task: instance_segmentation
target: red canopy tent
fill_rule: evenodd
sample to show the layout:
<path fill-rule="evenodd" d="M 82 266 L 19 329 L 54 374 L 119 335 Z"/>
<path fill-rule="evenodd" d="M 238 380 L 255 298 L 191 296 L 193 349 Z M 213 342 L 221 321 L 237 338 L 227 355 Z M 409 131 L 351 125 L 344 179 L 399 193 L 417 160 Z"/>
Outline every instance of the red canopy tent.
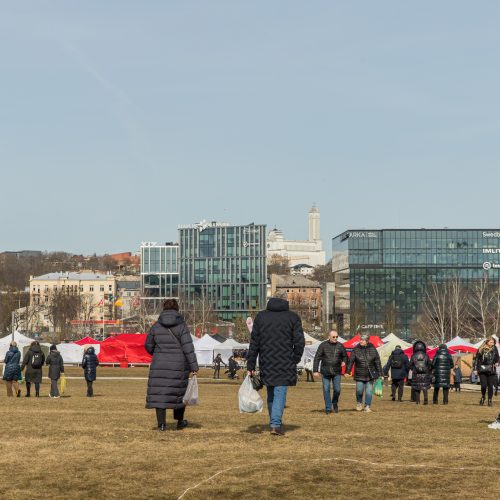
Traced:
<path fill-rule="evenodd" d="M 357 335 L 352 338 L 346 341 L 343 345 L 346 349 L 351 349 L 355 347 L 359 344 L 360 340 L 360 335 Z M 372 345 L 377 348 L 385 344 L 384 343 L 378 336 L 370 336 L 369 341 Z"/>
<path fill-rule="evenodd" d="M 88 336 L 72 343 L 82 346 L 91 344 L 98 345 L 101 343 L 99 341 Z"/>
<path fill-rule="evenodd" d="M 101 363 L 110 363 L 114 364 L 123 363 L 150 364 L 152 357 L 146 351 L 144 346 L 147 334 L 121 334 L 114 337 L 110 337 L 101 343 L 101 349 L 98 358 Z"/>

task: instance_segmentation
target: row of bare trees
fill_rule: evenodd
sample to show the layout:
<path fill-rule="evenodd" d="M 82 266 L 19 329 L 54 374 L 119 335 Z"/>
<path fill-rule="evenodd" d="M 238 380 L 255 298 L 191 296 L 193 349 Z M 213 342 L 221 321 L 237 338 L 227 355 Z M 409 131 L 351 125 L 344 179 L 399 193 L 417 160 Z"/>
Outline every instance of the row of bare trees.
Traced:
<path fill-rule="evenodd" d="M 500 331 L 500 287 L 498 282 L 492 282 L 485 273 L 483 277 L 476 280 L 466 287 L 461 279 L 457 277 L 441 283 L 432 282 L 428 285 L 420 319 L 418 325 L 420 335 L 435 343 L 442 343 L 456 336 L 479 337 L 483 338 L 493 334 L 498 335 Z"/>

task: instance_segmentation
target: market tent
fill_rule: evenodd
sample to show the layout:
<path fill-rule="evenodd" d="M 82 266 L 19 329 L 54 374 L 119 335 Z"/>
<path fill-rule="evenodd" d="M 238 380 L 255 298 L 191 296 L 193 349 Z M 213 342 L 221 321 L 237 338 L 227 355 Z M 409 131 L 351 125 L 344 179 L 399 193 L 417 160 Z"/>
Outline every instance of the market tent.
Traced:
<path fill-rule="evenodd" d="M 110 337 L 101 343 L 98 358 L 101 363 L 111 363 L 115 364 L 120 363 L 149 364 L 151 361 L 151 357 L 144 348 L 147 334 L 120 334 L 114 337 Z"/>
<path fill-rule="evenodd" d="M 393 340 L 397 341 L 402 347 L 403 349 L 407 347 L 411 346 L 411 344 L 396 336 L 394 333 L 390 333 L 381 340 L 385 343 L 387 343 Z M 405 344 L 405 347 L 403 347 L 403 344 Z"/>
<path fill-rule="evenodd" d="M 395 335 L 395 339 L 389 341 L 385 343 L 377 349 L 381 360 L 382 366 L 386 364 L 391 354 L 397 346 L 400 346 L 403 350 L 408 348 L 412 348 L 411 344 L 409 344 L 399 339 Z"/>
<path fill-rule="evenodd" d="M 244 350 L 249 348 L 249 344 L 239 343 L 233 339 L 227 339 L 226 341 L 220 344 L 213 349 L 213 357 L 220 353 L 224 363 L 227 363 L 234 350 Z"/>
<path fill-rule="evenodd" d="M 470 347 L 474 348 L 475 346 L 469 342 L 462 338 L 458 336 L 457 336 L 445 344 L 447 345 L 445 346 L 450 347 L 461 346 Z"/>
<path fill-rule="evenodd" d="M 304 333 L 305 344 L 308 345 L 319 343 L 320 343 L 320 341 L 305 332 Z"/>
<path fill-rule="evenodd" d="M 321 341 L 316 343 L 308 345 L 305 346 L 304 350 L 299 366 L 303 367 L 308 359 L 313 360 L 320 345 L 321 345 Z"/>
<path fill-rule="evenodd" d="M 97 345 L 101 343 L 97 340 L 92 338 L 92 337 L 87 336 L 75 342 L 72 343 L 82 346 L 87 345 Z"/>
<path fill-rule="evenodd" d="M 62 357 L 65 364 L 79 364 L 82 362 L 84 351 L 84 346 L 73 343 L 63 343 L 57 345 L 57 349 L 61 354 Z"/>
<path fill-rule="evenodd" d="M 343 345 L 346 341 L 346 339 L 345 339 L 340 336 L 338 336 L 338 342 L 342 343 Z"/>
<path fill-rule="evenodd" d="M 343 344 L 346 349 L 352 349 L 358 345 L 360 341 L 360 335 L 357 335 L 348 340 Z M 377 336 L 370 336 L 369 338 L 369 342 L 377 348 L 383 345 L 385 343 Z"/>
<path fill-rule="evenodd" d="M 206 334 L 194 344 L 195 351 L 199 365 L 210 365 L 213 363 L 214 355 L 214 349 L 221 346 L 221 343 L 216 340 L 211 336 Z"/>
<path fill-rule="evenodd" d="M 34 340 L 34 339 L 25 336 L 15 330 L 14 335 L 14 341 L 17 342 L 18 347 L 21 353 L 23 353 L 23 348 L 30 345 Z M 12 338 L 12 334 L 8 334 L 8 335 L 0 339 L 0 361 L 3 362 L 5 356 L 9 349 Z"/>

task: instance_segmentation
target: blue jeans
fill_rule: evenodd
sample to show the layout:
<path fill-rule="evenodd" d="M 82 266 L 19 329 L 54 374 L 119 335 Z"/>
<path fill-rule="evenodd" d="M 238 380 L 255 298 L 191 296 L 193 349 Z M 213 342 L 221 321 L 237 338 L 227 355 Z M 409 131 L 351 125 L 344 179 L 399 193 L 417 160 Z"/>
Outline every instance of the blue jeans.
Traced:
<path fill-rule="evenodd" d="M 372 398 L 372 392 L 374 384 L 374 380 L 366 382 L 360 381 L 356 381 L 356 399 L 357 403 L 363 403 L 363 394 L 366 390 L 365 397 L 365 406 L 371 406 Z"/>
<path fill-rule="evenodd" d="M 341 379 L 341 375 L 335 375 L 331 377 L 327 376 L 322 376 L 323 388 L 323 392 L 325 404 L 325 411 L 331 411 L 332 407 L 331 390 L 331 386 L 333 381 L 333 404 L 337 406 L 341 390 L 341 384 L 340 386 Z"/>
<path fill-rule="evenodd" d="M 280 427 L 282 423 L 282 418 L 286 402 L 286 398 L 288 387 L 286 386 L 267 386 L 267 396 L 268 410 L 270 418 L 270 427 Z"/>

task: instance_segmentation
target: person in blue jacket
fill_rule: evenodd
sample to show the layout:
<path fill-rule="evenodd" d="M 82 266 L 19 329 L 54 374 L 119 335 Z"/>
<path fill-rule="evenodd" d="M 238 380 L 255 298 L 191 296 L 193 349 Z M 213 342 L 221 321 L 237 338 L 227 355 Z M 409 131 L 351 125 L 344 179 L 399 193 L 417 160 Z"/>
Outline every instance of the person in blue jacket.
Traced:
<path fill-rule="evenodd" d="M 9 350 L 6 354 L 4 361 L 5 368 L 4 371 L 3 378 L 6 382 L 7 390 L 7 396 L 12 397 L 15 395 L 20 398 L 21 392 L 18 381 L 21 379 L 21 367 L 20 369 L 21 354 L 14 340 L 10 344 Z"/>

